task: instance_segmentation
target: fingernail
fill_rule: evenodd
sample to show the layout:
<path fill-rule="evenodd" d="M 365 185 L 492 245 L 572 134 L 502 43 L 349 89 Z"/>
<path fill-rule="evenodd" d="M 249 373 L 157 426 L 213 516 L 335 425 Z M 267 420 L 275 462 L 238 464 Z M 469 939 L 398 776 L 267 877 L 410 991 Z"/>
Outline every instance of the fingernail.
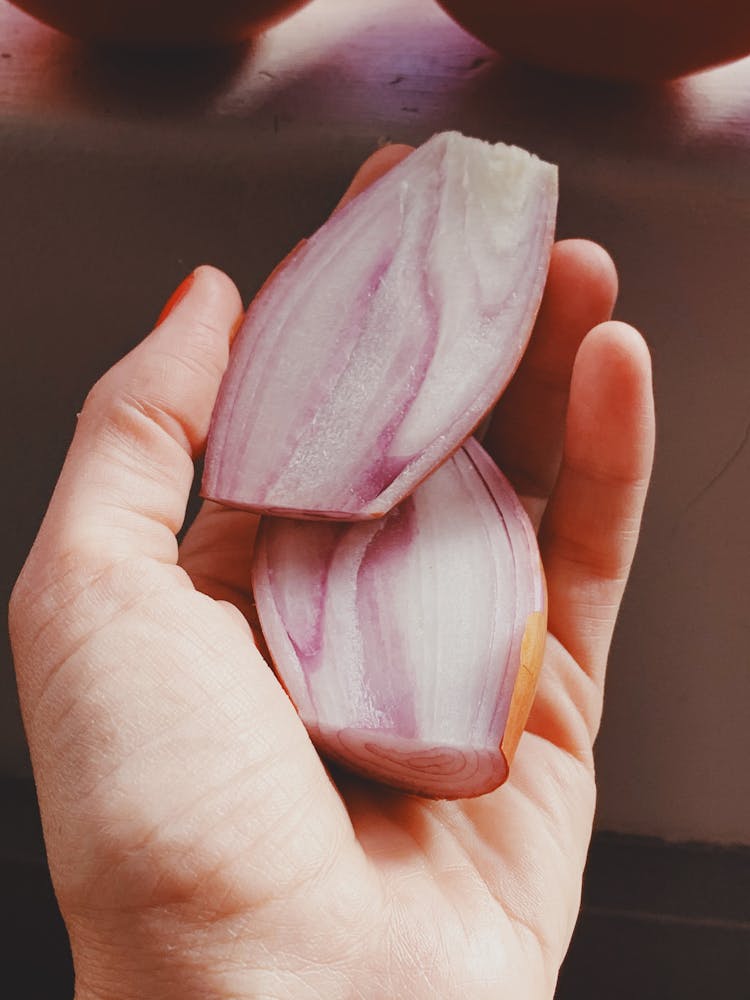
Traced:
<path fill-rule="evenodd" d="M 156 324 L 157 327 L 164 321 L 189 291 L 193 284 L 195 279 L 195 273 L 193 272 L 184 279 L 171 295 L 160 314 Z"/>

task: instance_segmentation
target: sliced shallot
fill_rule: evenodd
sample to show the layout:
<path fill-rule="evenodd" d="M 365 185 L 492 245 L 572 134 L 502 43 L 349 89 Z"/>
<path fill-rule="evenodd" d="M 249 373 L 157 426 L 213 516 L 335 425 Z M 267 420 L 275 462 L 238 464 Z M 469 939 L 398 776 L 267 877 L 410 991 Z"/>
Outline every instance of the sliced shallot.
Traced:
<path fill-rule="evenodd" d="M 557 196 L 557 169 L 518 148 L 445 133 L 435 136 L 333 216 L 280 267 L 253 302 L 236 340 L 214 413 L 205 463 L 202 495 L 232 506 L 290 516 L 355 520 L 382 516 L 406 496 L 470 435 L 510 380 L 528 341 L 545 282 L 553 238 Z"/>
<path fill-rule="evenodd" d="M 253 587 L 261 625 L 278 674 L 321 754 L 345 767 L 401 789 L 442 799 L 484 794 L 502 783 L 529 709 L 543 649 L 546 621 L 546 594 L 535 534 L 515 492 L 479 444 L 471 439 L 383 519 L 357 523 L 337 523 L 267 517 L 262 519 L 255 557 Z"/>

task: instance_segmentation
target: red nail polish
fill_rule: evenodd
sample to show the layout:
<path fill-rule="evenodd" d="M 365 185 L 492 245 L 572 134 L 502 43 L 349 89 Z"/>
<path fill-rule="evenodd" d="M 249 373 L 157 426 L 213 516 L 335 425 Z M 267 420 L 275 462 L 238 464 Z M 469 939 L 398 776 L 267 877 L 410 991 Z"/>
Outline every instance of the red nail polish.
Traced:
<path fill-rule="evenodd" d="M 195 279 L 194 271 L 184 279 L 171 295 L 160 314 L 156 326 L 158 326 L 163 322 L 189 291 Z"/>

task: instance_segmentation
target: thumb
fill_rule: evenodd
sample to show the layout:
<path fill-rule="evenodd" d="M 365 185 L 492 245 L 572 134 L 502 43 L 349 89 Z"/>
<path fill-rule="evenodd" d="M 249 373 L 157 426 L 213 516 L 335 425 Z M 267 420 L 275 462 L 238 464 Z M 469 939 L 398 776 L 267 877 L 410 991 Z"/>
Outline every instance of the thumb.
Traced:
<path fill-rule="evenodd" d="M 181 525 L 192 477 L 192 459 L 204 446 L 212 409 L 242 305 L 231 281 L 216 270 L 200 267 L 154 332 L 99 380 L 85 402 L 71 447 L 41 530 L 15 590 L 11 606 L 11 633 L 20 700 L 36 777 L 51 870 L 66 915 L 155 906 L 157 901 L 212 906 L 216 899 L 260 899 L 323 865 L 347 817 L 289 700 L 252 643 L 247 625 L 238 613 L 196 591 L 177 562 L 176 532 Z M 298 821 L 307 831 L 289 846 Z"/>
<path fill-rule="evenodd" d="M 42 543 L 52 536 L 63 550 L 84 551 L 103 562 L 130 556 L 147 556 L 163 562 L 176 562 L 175 534 L 181 527 L 193 474 L 193 458 L 203 449 L 219 384 L 227 363 L 230 343 L 242 316 L 242 301 L 231 279 L 214 268 L 203 266 L 188 276 L 172 297 L 153 332 L 97 382 L 84 403 L 74 438 L 39 537 Z"/>
<path fill-rule="evenodd" d="M 42 641 L 47 624 L 56 621 L 55 635 L 62 633 L 60 616 L 74 581 L 92 580 L 116 564 L 135 559 L 170 565 L 177 562 L 176 534 L 183 521 L 193 475 L 193 457 L 203 448 L 219 383 L 227 363 L 230 341 L 242 315 L 242 301 L 232 281 L 217 269 L 201 266 L 186 279 L 167 305 L 154 331 L 123 359 L 102 376 L 86 398 L 64 466 L 40 530 L 10 602 L 10 624 L 22 703 L 43 688 L 45 676 L 55 667 L 56 650 Z"/>

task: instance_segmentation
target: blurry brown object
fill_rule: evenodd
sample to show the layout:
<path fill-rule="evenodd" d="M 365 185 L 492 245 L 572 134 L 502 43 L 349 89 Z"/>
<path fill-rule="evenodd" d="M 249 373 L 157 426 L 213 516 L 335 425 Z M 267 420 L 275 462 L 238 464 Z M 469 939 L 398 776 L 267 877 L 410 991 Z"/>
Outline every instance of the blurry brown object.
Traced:
<path fill-rule="evenodd" d="M 308 0 L 186 0 L 11 0 L 16 6 L 49 25 L 71 35 L 86 39 L 138 46 L 179 48 L 200 47 L 240 42 L 268 28 L 306 4 Z"/>
<path fill-rule="evenodd" d="M 498 52 L 543 68 L 584 76 L 628 80 L 666 80 L 750 54 L 750 0 L 512 0 L 438 0 L 447 12 L 468 30 Z"/>

